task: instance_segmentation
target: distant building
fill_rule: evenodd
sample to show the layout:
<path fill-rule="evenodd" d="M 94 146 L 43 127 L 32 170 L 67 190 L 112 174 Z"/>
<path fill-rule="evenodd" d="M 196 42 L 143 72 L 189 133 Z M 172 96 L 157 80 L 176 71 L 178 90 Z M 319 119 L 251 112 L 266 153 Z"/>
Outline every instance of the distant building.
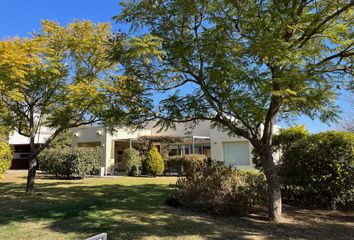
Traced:
<path fill-rule="evenodd" d="M 100 147 L 102 150 L 102 156 L 101 167 L 106 175 L 110 174 L 114 174 L 120 171 L 125 170 L 122 164 L 122 155 L 124 150 L 131 147 L 138 148 L 138 139 L 141 137 L 169 137 L 184 138 L 183 142 L 172 144 L 168 154 L 169 156 L 189 154 L 203 154 L 212 160 L 225 162 L 225 164 L 234 166 L 240 169 L 249 170 L 254 169 L 252 162 L 252 151 L 253 147 L 247 139 L 236 136 L 229 137 L 227 133 L 210 127 L 210 121 L 203 121 L 191 128 L 186 124 L 177 124 L 175 129 L 170 128 L 166 131 L 159 131 L 160 127 L 154 127 L 152 123 L 143 129 L 134 131 L 127 128 L 121 128 L 111 132 L 105 128 L 100 126 L 76 128 L 72 129 L 72 147 Z M 14 154 L 11 169 L 27 169 L 28 167 L 30 152 L 29 138 L 14 132 L 9 137 L 9 143 L 14 149 Z M 40 133 L 36 134 L 35 144 L 40 145 L 44 143 L 53 133 L 54 131 L 42 126 Z"/>
<path fill-rule="evenodd" d="M 137 147 L 137 138 L 144 136 L 165 136 L 186 138 L 190 138 L 189 143 L 176 143 L 172 145 L 169 155 L 179 155 L 195 153 L 207 155 L 211 160 L 222 161 L 229 165 L 242 169 L 248 170 L 253 169 L 252 158 L 252 146 L 248 140 L 237 136 L 233 137 L 229 137 L 227 132 L 222 132 L 216 129 L 211 128 L 209 121 L 204 121 L 195 126 L 193 129 L 189 129 L 187 124 L 177 124 L 176 129 L 171 129 L 159 132 L 159 128 L 151 125 L 141 130 L 133 131 L 126 129 L 120 129 L 110 132 L 102 127 L 79 128 L 73 129 L 73 147 L 101 147 L 103 151 L 101 166 L 104 170 L 105 174 L 113 174 L 118 170 L 124 170 L 124 166 L 122 166 L 122 156 L 124 149 L 131 147 Z"/>
<path fill-rule="evenodd" d="M 13 147 L 14 151 L 12 163 L 10 168 L 13 169 L 27 169 L 28 167 L 29 162 L 30 158 L 30 142 L 29 138 L 19 134 L 18 132 L 14 131 L 9 136 L 9 144 Z M 44 127 L 42 127 L 39 132 L 40 133 L 36 135 L 35 139 L 35 143 L 37 146 L 43 144 L 53 133 L 53 131 L 48 128 Z"/>

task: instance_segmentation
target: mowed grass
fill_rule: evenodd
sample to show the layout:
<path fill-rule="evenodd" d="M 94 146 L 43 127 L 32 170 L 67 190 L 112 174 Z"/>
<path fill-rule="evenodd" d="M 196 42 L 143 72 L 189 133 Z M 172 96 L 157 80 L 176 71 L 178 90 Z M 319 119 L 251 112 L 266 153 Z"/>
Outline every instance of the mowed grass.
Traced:
<path fill-rule="evenodd" d="M 32 195 L 24 193 L 25 171 L 10 171 L 4 179 L 0 180 L 0 239 L 51 239 L 82 239 L 103 232 L 108 232 L 109 240 L 116 239 L 354 239 L 354 212 L 333 212 L 321 210 L 306 210 L 285 206 L 286 214 L 282 222 L 277 224 L 267 222 L 263 216 L 235 217 L 212 216 L 183 209 L 176 209 L 165 206 L 163 203 L 173 188 L 177 178 L 169 177 L 148 178 L 138 177 L 90 178 L 82 180 L 61 180 L 47 179 L 40 176 L 36 183 L 36 193 Z"/>

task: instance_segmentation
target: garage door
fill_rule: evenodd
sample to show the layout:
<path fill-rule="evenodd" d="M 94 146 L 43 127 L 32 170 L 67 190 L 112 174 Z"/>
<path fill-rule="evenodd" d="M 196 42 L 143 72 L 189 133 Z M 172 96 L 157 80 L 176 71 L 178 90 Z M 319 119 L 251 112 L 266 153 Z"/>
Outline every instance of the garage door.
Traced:
<path fill-rule="evenodd" d="M 223 144 L 223 153 L 224 161 L 226 165 L 250 165 L 249 144 L 248 142 L 228 142 Z"/>

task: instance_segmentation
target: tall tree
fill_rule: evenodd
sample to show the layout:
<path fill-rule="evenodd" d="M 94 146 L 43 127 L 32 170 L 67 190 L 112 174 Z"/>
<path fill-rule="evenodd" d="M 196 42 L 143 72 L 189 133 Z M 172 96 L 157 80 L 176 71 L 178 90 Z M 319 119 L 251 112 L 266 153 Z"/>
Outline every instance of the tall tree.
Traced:
<path fill-rule="evenodd" d="M 127 73 L 144 83 L 145 89 L 165 93 L 171 90 L 175 91 L 160 102 L 158 109 L 151 110 L 151 117 L 157 117 L 165 127 L 171 127 L 176 122 L 203 120 L 210 120 L 214 125 L 232 134 L 244 137 L 249 140 L 261 158 L 261 162 L 267 179 L 269 200 L 269 218 L 278 221 L 282 212 L 281 193 L 279 180 L 271 150 L 274 125 L 277 120 L 305 114 L 313 118 L 318 117 L 324 121 L 333 120 L 337 117 L 334 101 L 337 89 L 353 79 L 354 34 L 353 29 L 354 24 L 353 11 L 354 0 L 241 0 L 237 1 L 221 0 L 140 0 L 121 2 L 122 13 L 113 19 L 130 23 L 132 31 L 148 32 L 159 43 L 164 54 L 152 57 L 150 62 L 127 60 L 125 64 Z"/>
<path fill-rule="evenodd" d="M 117 41 L 110 41 L 113 37 L 109 23 L 95 24 L 89 21 L 78 21 L 71 23 L 65 28 L 52 21 L 43 21 L 41 32 L 33 34 L 31 38 L 11 39 L 0 42 L 0 103 L 2 107 L 1 111 L 0 122 L 15 129 L 18 133 L 29 138 L 31 149 L 26 191 L 33 192 L 37 166 L 36 156 L 44 149 L 59 135 L 71 128 L 102 121 L 109 112 L 108 107 L 110 102 L 115 101 L 115 106 L 120 109 L 122 102 L 118 100 L 122 82 L 116 80 L 119 76 L 117 70 L 118 62 L 112 61 L 111 54 L 112 44 L 117 44 Z M 35 144 L 35 136 L 40 133 L 41 126 L 53 129 L 53 134 L 41 145 Z M 115 112 L 116 121 L 121 120 L 125 109 Z"/>

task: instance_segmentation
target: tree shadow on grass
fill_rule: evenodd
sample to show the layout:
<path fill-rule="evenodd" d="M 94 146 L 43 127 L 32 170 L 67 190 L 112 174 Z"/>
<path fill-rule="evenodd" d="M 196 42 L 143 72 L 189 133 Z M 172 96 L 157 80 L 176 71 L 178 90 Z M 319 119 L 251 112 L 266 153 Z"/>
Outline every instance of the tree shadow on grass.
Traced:
<path fill-rule="evenodd" d="M 217 239 L 247 239 L 251 238 L 268 239 L 285 239 L 294 238 L 317 239 L 350 239 L 350 236 L 354 236 L 353 227 L 350 223 L 351 218 L 334 218 L 327 221 L 323 219 L 316 221 L 319 215 L 313 216 L 300 210 L 289 209 L 289 213 L 298 217 L 294 220 L 276 224 L 270 223 L 258 216 L 252 217 L 217 217 L 181 209 L 175 209 L 164 206 L 163 203 L 172 189 L 167 185 L 152 184 L 134 185 L 129 186 L 114 184 L 106 184 L 90 186 L 78 184 L 73 180 L 72 183 L 45 183 L 39 183 L 37 188 L 41 190 L 32 196 L 23 193 L 23 184 L 1 184 L 0 189 L 0 226 L 16 222 L 30 222 L 43 221 L 48 222 L 48 226 L 51 230 L 63 233 L 74 233 L 83 238 L 103 232 L 107 232 L 110 239 L 140 239 L 146 237 L 195 237 Z M 300 219 L 302 215 L 309 217 Z"/>

